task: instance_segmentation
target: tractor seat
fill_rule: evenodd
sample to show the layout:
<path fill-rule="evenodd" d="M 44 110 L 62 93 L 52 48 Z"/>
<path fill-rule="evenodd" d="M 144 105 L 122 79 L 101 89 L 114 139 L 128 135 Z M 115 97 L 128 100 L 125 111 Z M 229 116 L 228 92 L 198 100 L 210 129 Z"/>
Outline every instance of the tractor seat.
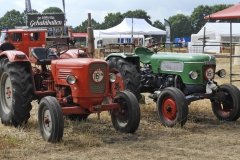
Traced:
<path fill-rule="evenodd" d="M 144 64 L 150 64 L 151 62 L 151 57 L 154 53 L 150 50 L 147 48 L 143 47 L 139 47 L 135 49 L 135 54 L 139 56 L 140 58 L 140 62 L 142 62 Z"/>
<path fill-rule="evenodd" d="M 56 59 L 58 58 L 57 54 L 52 51 L 52 50 L 40 47 L 35 47 L 37 48 L 32 48 L 31 51 L 32 56 L 37 59 L 37 63 L 40 65 L 49 65 L 51 64 L 51 60 Z"/>

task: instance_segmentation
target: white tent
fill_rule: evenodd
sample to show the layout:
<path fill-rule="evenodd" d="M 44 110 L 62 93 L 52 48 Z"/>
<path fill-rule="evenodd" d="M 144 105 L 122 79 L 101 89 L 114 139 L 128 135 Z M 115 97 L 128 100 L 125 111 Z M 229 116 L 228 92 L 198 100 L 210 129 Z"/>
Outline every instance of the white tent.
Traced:
<path fill-rule="evenodd" d="M 105 34 L 101 33 L 105 30 L 94 30 L 93 33 L 94 31 L 95 42 L 94 40 L 95 44 L 95 48 L 101 47 L 108 44 L 115 43 L 130 43 L 131 41 L 132 35 L 130 34 L 110 34 L 112 35 L 108 34 Z M 144 35 L 133 35 L 134 40 L 135 39 L 138 39 L 142 41 L 143 44 L 144 42 Z"/>
<path fill-rule="evenodd" d="M 166 35 L 166 31 L 162 30 L 152 26 L 145 21 L 144 19 L 130 18 L 125 18 L 121 23 L 111 28 L 104 30 L 101 31 L 101 34 L 108 34 L 112 35 L 116 34 L 123 35 L 125 34 L 130 35 Z"/>
<path fill-rule="evenodd" d="M 207 22 L 203 27 L 197 34 L 192 34 L 191 37 L 191 41 L 189 44 L 189 52 L 202 52 L 202 46 L 193 46 L 196 45 L 203 45 L 204 31 L 204 27 L 205 29 L 205 35 L 206 45 L 216 45 L 214 46 L 206 46 L 204 50 L 206 51 L 204 52 L 211 52 L 220 53 L 220 44 L 223 43 L 230 43 L 230 27 L 229 29 L 230 24 L 228 23 L 218 22 L 220 23 L 212 22 Z M 232 28 L 233 42 L 236 43 L 240 43 L 240 23 L 232 23 Z"/>

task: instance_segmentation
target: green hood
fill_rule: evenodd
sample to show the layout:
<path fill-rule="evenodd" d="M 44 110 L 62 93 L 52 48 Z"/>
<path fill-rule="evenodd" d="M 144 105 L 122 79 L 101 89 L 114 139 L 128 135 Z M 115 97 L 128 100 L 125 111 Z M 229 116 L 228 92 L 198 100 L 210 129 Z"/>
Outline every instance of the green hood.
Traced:
<path fill-rule="evenodd" d="M 156 53 L 158 54 L 153 54 L 151 57 L 151 58 L 154 62 L 155 60 L 162 61 L 176 61 L 180 62 L 178 61 L 185 62 L 202 62 L 211 61 L 215 61 L 215 57 L 207 54 L 195 53 L 172 53 L 160 52 Z"/>
<path fill-rule="evenodd" d="M 135 49 L 135 54 L 131 55 L 121 54 L 112 54 L 107 57 L 107 59 L 112 56 L 118 56 L 124 58 L 131 58 L 131 57 L 135 59 L 139 57 L 140 58 L 140 62 L 144 64 L 150 64 L 152 69 L 153 73 L 158 74 L 172 75 L 176 75 L 180 76 L 184 84 L 203 84 L 205 80 L 205 68 L 211 67 L 215 70 L 216 63 L 216 59 L 213 55 L 198 53 L 175 53 L 161 52 L 155 53 L 147 48 L 141 47 Z M 191 79 L 189 75 L 191 71 L 197 72 L 199 76 L 198 77 L 197 79 Z"/>
<path fill-rule="evenodd" d="M 140 47 L 135 49 L 135 54 L 139 56 L 140 57 L 140 61 L 145 64 L 152 64 L 152 61 L 157 61 L 158 63 L 162 61 L 168 61 L 193 62 L 202 62 L 211 61 L 215 61 L 215 57 L 207 54 L 195 53 L 179 53 L 165 52 L 161 52 L 155 53 L 148 49 L 149 48 Z"/>

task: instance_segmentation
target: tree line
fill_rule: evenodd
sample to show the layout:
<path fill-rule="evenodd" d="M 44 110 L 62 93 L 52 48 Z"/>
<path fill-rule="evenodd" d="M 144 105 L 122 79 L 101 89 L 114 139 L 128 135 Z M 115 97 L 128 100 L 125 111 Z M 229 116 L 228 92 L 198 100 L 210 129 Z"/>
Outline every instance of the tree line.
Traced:
<path fill-rule="evenodd" d="M 177 14 L 172 16 L 167 19 L 170 23 L 171 27 L 171 38 L 178 37 L 188 37 L 192 35 L 190 34 L 196 33 L 203 27 L 206 22 L 207 21 L 203 18 L 208 15 L 224 9 L 231 6 L 231 4 L 219 4 L 211 6 L 205 5 L 200 5 L 195 8 L 194 9 L 190 16 L 182 14 Z M 125 18 L 141 18 L 146 20 L 150 24 L 160 29 L 165 29 L 164 24 L 159 20 L 151 22 L 151 17 L 145 10 L 137 9 L 139 10 L 129 11 L 122 13 L 118 12 L 114 13 L 108 13 L 104 18 L 104 22 L 100 23 L 93 19 L 92 20 L 92 24 L 95 29 L 106 29 L 114 26 L 118 24 Z M 22 26 L 26 25 L 26 11 L 22 12 L 15 10 L 11 10 L 6 12 L 4 16 L 0 18 L 0 28 L 13 28 L 16 26 Z M 72 29 L 76 32 L 87 32 L 87 19 L 77 26 Z M 46 9 L 41 13 L 64 13 L 61 9 L 57 7 L 50 7 Z M 33 9 L 32 13 L 40 13 Z"/>

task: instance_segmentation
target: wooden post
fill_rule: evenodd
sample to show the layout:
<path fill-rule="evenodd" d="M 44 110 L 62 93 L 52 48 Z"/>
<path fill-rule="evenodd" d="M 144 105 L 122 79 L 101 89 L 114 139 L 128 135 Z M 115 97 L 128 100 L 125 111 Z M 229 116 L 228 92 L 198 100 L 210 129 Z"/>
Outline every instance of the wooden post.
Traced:
<path fill-rule="evenodd" d="M 88 52 L 90 57 L 93 58 L 94 56 L 94 47 L 95 49 L 94 44 L 94 37 L 92 25 L 91 20 L 91 15 L 92 14 L 88 13 L 88 26 L 87 30 L 88 38 Z"/>
<path fill-rule="evenodd" d="M 233 74 L 232 71 L 233 73 L 232 65 L 233 61 L 232 63 L 233 54 L 233 50 L 232 46 L 233 48 L 232 41 L 232 22 L 230 19 L 230 84 L 232 84 L 232 78 Z"/>

